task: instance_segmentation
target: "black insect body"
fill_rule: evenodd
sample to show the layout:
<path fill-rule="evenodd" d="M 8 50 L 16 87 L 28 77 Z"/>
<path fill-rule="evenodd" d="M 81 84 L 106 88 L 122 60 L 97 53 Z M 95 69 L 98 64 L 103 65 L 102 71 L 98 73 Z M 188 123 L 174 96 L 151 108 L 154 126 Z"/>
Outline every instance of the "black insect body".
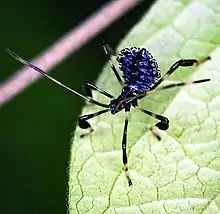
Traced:
<path fill-rule="evenodd" d="M 125 111 L 125 119 L 122 143 L 122 153 L 124 169 L 129 185 L 133 185 L 128 173 L 127 158 L 126 147 L 127 149 L 127 138 L 128 116 L 131 107 L 137 108 L 144 113 L 160 121 L 151 128 L 152 133 L 160 140 L 160 136 L 156 133 L 157 129 L 163 130 L 167 130 L 169 126 L 169 120 L 163 116 L 149 111 L 138 106 L 138 100 L 141 99 L 150 93 L 174 87 L 184 86 L 185 85 L 205 82 L 211 79 L 203 79 L 190 82 L 183 82 L 166 85 L 159 88 L 157 88 L 161 83 L 179 67 L 186 67 L 200 64 L 211 58 L 208 57 L 201 61 L 194 59 L 186 59 L 180 60 L 173 64 L 169 70 L 161 77 L 156 60 L 152 57 L 151 53 L 144 48 L 135 47 L 123 49 L 118 55 L 117 60 L 119 64 L 120 71 L 122 71 L 124 82 L 110 59 L 110 54 L 115 55 L 108 45 L 103 45 L 104 52 L 116 77 L 122 88 L 121 94 L 116 98 L 112 95 L 93 84 L 89 82 L 85 81 L 83 85 L 84 89 L 85 95 L 82 94 L 66 86 L 57 80 L 50 76 L 45 72 L 39 68 L 15 54 L 15 53 L 7 49 L 8 53 L 13 57 L 22 63 L 32 68 L 64 88 L 79 96 L 90 103 L 103 107 L 105 109 L 94 113 L 81 116 L 78 119 L 78 124 L 80 128 L 89 130 L 87 131 L 89 132 L 80 136 L 83 137 L 93 131 L 93 129 L 88 121 L 88 120 L 92 118 L 110 111 L 113 115 L 124 109 Z M 93 99 L 92 90 L 96 91 L 110 98 L 109 104 L 101 103 Z"/>
<path fill-rule="evenodd" d="M 131 106 L 137 106 L 137 100 L 136 96 L 149 90 L 154 84 L 160 76 L 160 71 L 158 70 L 158 66 L 156 61 L 148 51 L 144 48 L 138 48 L 134 47 L 130 49 L 128 48 L 122 50 L 116 59 L 119 63 L 119 69 L 123 72 L 124 84 L 120 79 L 119 81 L 123 86 L 121 94 L 115 99 L 110 102 L 110 110 L 112 114 L 114 114 L 123 109 L 131 110 L 130 109 Z M 132 97 L 134 99 L 127 100 L 128 97 Z M 124 101 L 123 103 L 120 101 Z"/>

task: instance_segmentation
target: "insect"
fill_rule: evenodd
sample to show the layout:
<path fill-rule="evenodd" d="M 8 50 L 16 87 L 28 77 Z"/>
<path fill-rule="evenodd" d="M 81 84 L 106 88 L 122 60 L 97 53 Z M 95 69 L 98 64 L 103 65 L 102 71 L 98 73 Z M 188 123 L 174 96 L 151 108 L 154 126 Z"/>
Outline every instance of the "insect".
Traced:
<path fill-rule="evenodd" d="M 209 81 L 211 79 L 202 79 L 190 82 L 181 82 L 158 87 L 170 75 L 180 67 L 187 67 L 195 65 L 199 65 L 204 62 L 212 58 L 208 57 L 203 60 L 199 61 L 195 59 L 182 59 L 174 63 L 166 73 L 162 77 L 156 61 L 148 50 L 144 48 L 136 47 L 126 48 L 120 51 L 120 52 L 117 56 L 117 60 L 119 68 L 122 72 L 123 81 L 112 61 L 110 57 L 112 55 L 116 55 L 108 45 L 103 44 L 104 53 L 112 69 L 117 80 L 122 88 L 121 92 L 118 97 L 114 97 L 114 96 L 88 81 L 85 81 L 83 85 L 85 90 L 84 94 L 78 92 L 68 87 L 59 81 L 50 76 L 45 72 L 36 66 L 25 60 L 7 48 L 7 52 L 13 57 L 23 64 L 28 66 L 39 72 L 57 84 L 82 98 L 88 102 L 104 108 L 104 109 L 97 112 L 81 116 L 78 119 L 78 126 L 83 129 L 87 129 L 89 132 L 80 136 L 82 137 L 93 132 L 94 130 L 91 126 L 88 120 L 99 115 L 109 112 L 114 115 L 123 110 L 125 111 L 125 118 L 122 142 L 122 152 L 123 166 L 129 187 L 132 185 L 128 170 L 128 163 L 126 150 L 127 146 L 127 139 L 128 117 L 131 107 L 137 108 L 142 112 L 158 120 L 159 120 L 150 130 L 159 141 L 160 137 L 157 133 L 157 129 L 166 130 L 169 128 L 169 122 L 168 118 L 139 107 L 138 101 L 146 96 L 150 93 L 175 87 L 185 86 L 184 85 L 201 83 Z M 110 103 L 106 104 L 94 100 L 92 93 L 93 90 L 98 92 L 104 95 L 110 99 Z"/>

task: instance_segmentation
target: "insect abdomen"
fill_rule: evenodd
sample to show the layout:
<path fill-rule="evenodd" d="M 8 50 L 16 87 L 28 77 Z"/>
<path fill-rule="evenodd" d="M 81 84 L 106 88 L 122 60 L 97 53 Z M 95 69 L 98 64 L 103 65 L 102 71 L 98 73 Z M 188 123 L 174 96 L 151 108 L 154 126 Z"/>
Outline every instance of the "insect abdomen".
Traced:
<path fill-rule="evenodd" d="M 129 88 L 133 88 L 140 92 L 143 92 L 149 89 L 157 80 L 160 76 L 160 71 L 158 70 L 158 66 L 156 61 L 151 54 L 151 53 L 144 48 L 134 47 L 130 48 L 126 48 L 121 51 L 117 58 L 117 60 L 119 63 L 119 67 L 122 72 L 123 72 L 123 76 L 125 83 Z"/>

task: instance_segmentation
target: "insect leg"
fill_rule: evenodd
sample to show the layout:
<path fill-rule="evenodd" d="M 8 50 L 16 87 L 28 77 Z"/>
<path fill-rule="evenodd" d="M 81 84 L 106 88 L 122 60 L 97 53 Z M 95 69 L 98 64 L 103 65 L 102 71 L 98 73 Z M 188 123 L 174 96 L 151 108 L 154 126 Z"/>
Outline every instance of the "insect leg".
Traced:
<path fill-rule="evenodd" d="M 127 162 L 128 164 L 127 158 L 128 160 L 126 151 L 127 145 L 127 135 L 128 119 L 128 112 L 126 112 L 126 114 L 124 126 L 123 136 L 122 143 L 122 151 L 123 161 L 125 174 L 128 181 L 129 186 L 133 185 L 132 184 L 132 182 L 129 176 Z"/>
<path fill-rule="evenodd" d="M 38 67 L 34 65 L 28 61 L 25 60 L 19 56 L 15 53 L 8 49 L 5 50 L 10 54 L 10 55 L 21 63 L 37 71 L 55 83 L 59 85 L 69 91 L 79 96 L 85 100 L 91 103 L 105 108 L 109 108 L 109 105 L 101 103 L 91 98 L 87 97 L 76 91 L 65 85 L 59 81 L 49 75 L 44 71 Z"/>
<path fill-rule="evenodd" d="M 160 120 L 159 122 L 155 124 L 156 125 L 152 127 L 151 130 L 151 131 L 155 136 L 158 140 L 161 140 L 161 138 L 156 132 L 156 128 L 159 128 L 160 130 L 164 130 L 164 131 L 168 129 L 169 127 L 169 122 L 168 118 L 164 117 L 164 116 L 153 113 L 145 109 L 141 108 L 137 106 L 136 108 L 137 108 L 144 113 L 156 119 Z"/>
<path fill-rule="evenodd" d="M 209 56 L 204 59 L 200 61 L 199 61 L 195 59 L 182 59 L 173 64 L 169 70 L 168 70 L 166 74 L 163 75 L 159 81 L 155 83 L 155 85 L 151 88 L 154 89 L 170 75 L 180 67 L 187 67 L 195 65 L 197 65 L 197 66 L 205 62 L 206 61 L 211 59 L 210 56 Z"/>
<path fill-rule="evenodd" d="M 80 136 L 81 138 L 89 134 L 95 130 L 91 127 L 91 126 L 89 122 L 87 122 L 87 120 L 102 114 L 108 112 L 109 110 L 110 109 L 107 109 L 103 110 L 93 113 L 81 116 L 78 119 L 78 126 L 83 129 L 87 129 L 88 131 L 88 133 L 83 134 Z"/>
<path fill-rule="evenodd" d="M 171 88 L 175 87 L 179 87 L 187 85 L 196 84 L 206 82 L 212 80 L 210 79 L 200 79 L 202 80 L 198 80 L 189 82 L 184 82 L 169 84 L 162 87 L 155 89 L 157 90 L 151 91 L 150 89 L 149 93 L 154 92 L 155 92 Z"/>
<path fill-rule="evenodd" d="M 212 80 L 208 78 L 209 79 L 203 79 L 187 82 L 182 82 L 170 84 L 154 89 L 152 89 L 140 94 L 135 97 L 133 97 L 134 100 L 134 98 L 143 97 L 152 93 L 164 90 L 175 87 L 179 87 L 189 85 L 201 83 L 202 83 Z M 123 102 L 126 101 L 128 100 L 124 100 L 123 101 Z M 130 99 L 132 98 L 129 98 L 128 101 Z"/>
<path fill-rule="evenodd" d="M 110 52 L 112 55 L 115 55 L 109 46 L 104 43 L 103 42 L 103 46 L 104 52 L 109 63 L 117 79 L 121 86 L 125 85 L 124 84 L 119 74 L 111 60 L 110 56 Z"/>
<path fill-rule="evenodd" d="M 91 97 L 92 99 L 92 90 L 97 91 L 102 94 L 112 99 L 113 98 L 115 97 L 97 86 L 87 81 L 84 81 L 83 88 L 85 93 L 87 97 Z"/>

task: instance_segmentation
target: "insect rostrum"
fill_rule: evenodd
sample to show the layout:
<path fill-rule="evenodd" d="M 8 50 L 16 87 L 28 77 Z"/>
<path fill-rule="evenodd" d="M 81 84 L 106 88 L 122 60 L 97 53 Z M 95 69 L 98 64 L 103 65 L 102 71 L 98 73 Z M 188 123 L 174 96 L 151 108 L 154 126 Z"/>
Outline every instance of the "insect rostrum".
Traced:
<path fill-rule="evenodd" d="M 38 67 L 25 60 L 7 48 L 8 53 L 23 64 L 28 66 L 39 72 L 57 84 L 93 104 L 103 107 L 105 109 L 94 113 L 81 116 L 78 119 L 78 124 L 80 128 L 89 130 L 88 132 L 80 136 L 84 137 L 94 131 L 88 120 L 99 115 L 109 112 L 113 115 L 124 109 L 125 113 L 125 119 L 122 140 L 122 156 L 125 174 L 127 178 L 129 186 L 133 185 L 128 172 L 128 165 L 126 149 L 127 149 L 127 141 L 128 115 L 131 107 L 137 108 L 144 113 L 158 120 L 159 120 L 150 130 L 155 137 L 159 140 L 161 139 L 157 133 L 157 129 L 166 130 L 169 128 L 169 122 L 168 118 L 139 107 L 138 100 L 143 98 L 150 93 L 175 87 L 178 87 L 190 84 L 202 83 L 211 80 L 209 79 L 202 79 L 190 82 L 181 82 L 158 87 L 165 79 L 180 67 L 186 67 L 200 64 L 211 58 L 208 57 L 201 61 L 194 59 L 182 59 L 174 63 L 166 73 L 161 78 L 161 75 L 156 61 L 151 54 L 151 53 L 144 48 L 136 47 L 122 49 L 117 57 L 119 67 L 122 72 L 123 80 L 111 60 L 110 55 L 115 55 L 108 45 L 103 44 L 103 49 L 107 59 L 119 83 L 122 87 L 121 93 L 116 97 L 107 92 L 95 85 L 85 80 L 83 84 L 84 90 L 84 94 L 78 92 L 68 87 L 59 81 L 50 76 Z M 108 97 L 110 99 L 109 104 L 101 103 L 93 99 L 92 92 L 94 90 Z"/>

